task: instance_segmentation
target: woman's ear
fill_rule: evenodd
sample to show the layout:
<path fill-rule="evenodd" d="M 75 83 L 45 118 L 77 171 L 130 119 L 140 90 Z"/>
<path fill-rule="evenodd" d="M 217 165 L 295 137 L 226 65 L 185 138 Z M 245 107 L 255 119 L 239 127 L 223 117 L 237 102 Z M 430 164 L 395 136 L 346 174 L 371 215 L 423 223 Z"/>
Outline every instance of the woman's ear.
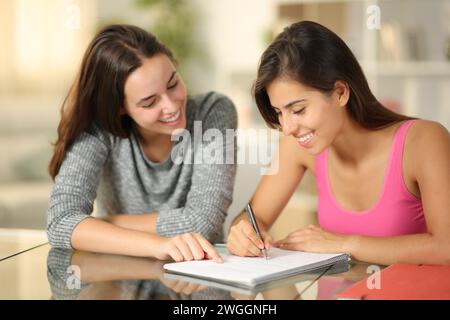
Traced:
<path fill-rule="evenodd" d="M 344 107 L 347 105 L 350 95 L 350 90 L 348 85 L 346 82 L 339 80 L 338 79 L 335 83 L 334 87 L 335 93 L 336 91 L 339 106 Z"/>
<path fill-rule="evenodd" d="M 127 113 L 124 107 L 122 105 L 120 108 L 120 115 L 122 116 L 126 114 L 127 114 Z"/>

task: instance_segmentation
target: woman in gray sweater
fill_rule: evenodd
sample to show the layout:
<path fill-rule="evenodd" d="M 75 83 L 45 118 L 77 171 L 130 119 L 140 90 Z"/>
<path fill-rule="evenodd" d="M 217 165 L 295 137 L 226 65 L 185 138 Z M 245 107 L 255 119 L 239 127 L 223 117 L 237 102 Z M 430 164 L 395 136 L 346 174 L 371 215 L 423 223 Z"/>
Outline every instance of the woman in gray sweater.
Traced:
<path fill-rule="evenodd" d="M 224 137 L 226 130 L 237 129 L 237 115 L 233 103 L 224 96 L 215 92 L 189 97 L 181 76 L 177 73 L 172 53 L 152 35 L 137 27 L 126 25 L 114 25 L 105 28 L 93 40 L 85 53 L 79 73 L 64 103 L 53 156 L 49 165 L 49 173 L 55 181 L 48 211 L 48 238 L 52 246 L 98 252 L 170 259 L 177 261 L 209 258 L 222 261 L 210 242 L 221 240 L 222 228 L 232 197 L 235 169 L 234 161 L 222 161 L 224 154 L 235 159 L 235 139 L 203 138 L 208 130 Z M 96 217 L 91 216 L 96 197 Z M 205 152 L 216 157 L 205 157 Z"/>

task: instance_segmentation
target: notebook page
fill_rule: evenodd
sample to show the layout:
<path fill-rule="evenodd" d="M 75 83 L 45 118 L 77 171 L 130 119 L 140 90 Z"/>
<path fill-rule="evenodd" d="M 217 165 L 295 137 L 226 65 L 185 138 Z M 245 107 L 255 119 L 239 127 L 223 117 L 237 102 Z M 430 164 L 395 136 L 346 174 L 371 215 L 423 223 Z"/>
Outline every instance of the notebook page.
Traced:
<path fill-rule="evenodd" d="M 164 265 L 164 268 L 169 271 L 223 281 L 238 282 L 249 284 L 255 283 L 257 279 L 275 274 L 326 261 L 343 254 L 329 254 L 309 253 L 297 251 L 284 250 L 276 248 L 272 248 L 269 253 L 268 261 L 262 257 L 242 257 L 221 253 L 224 263 L 220 264 L 210 260 L 193 261 L 189 261 L 177 263 L 171 263 Z"/>

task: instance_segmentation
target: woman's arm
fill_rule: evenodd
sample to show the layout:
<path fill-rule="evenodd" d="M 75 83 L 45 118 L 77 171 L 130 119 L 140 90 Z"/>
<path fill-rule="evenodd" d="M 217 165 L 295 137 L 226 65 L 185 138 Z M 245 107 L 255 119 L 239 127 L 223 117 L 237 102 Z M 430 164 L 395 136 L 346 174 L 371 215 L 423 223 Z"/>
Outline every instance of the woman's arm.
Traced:
<path fill-rule="evenodd" d="M 142 257 L 155 257 L 159 259 L 168 258 L 157 250 L 161 248 L 162 242 L 162 237 L 139 231 L 122 228 L 96 218 L 87 218 L 78 224 L 74 230 L 71 239 L 71 243 L 72 247 L 78 250 L 111 254 L 118 254 Z"/>
<path fill-rule="evenodd" d="M 384 265 L 390 265 L 396 263 L 431 264 L 450 265 L 450 245 L 449 240 L 443 239 L 430 234 L 415 234 L 395 237 L 378 238 L 362 236 L 352 236 L 348 237 L 343 248 L 343 252 L 347 252 L 355 259 L 362 261 Z"/>
<path fill-rule="evenodd" d="M 210 243 L 200 235 L 193 233 L 181 234 L 170 238 L 159 236 L 145 232 L 127 229 L 99 219 L 90 217 L 92 210 L 101 171 L 109 153 L 106 139 L 102 139 L 102 132 L 83 133 L 67 153 L 59 172 L 55 179 L 55 184 L 52 192 L 48 214 L 48 221 L 47 232 L 50 244 L 54 247 L 106 253 L 150 257 L 155 257 L 162 260 L 171 259 L 176 261 L 209 258 L 221 261 L 219 255 Z"/>
<path fill-rule="evenodd" d="M 107 216 L 101 219 L 105 221 L 122 228 L 155 234 L 157 234 L 156 226 L 156 222 L 158 217 L 158 212 L 153 212 L 151 213 L 147 213 L 134 215 L 126 214 L 119 214 Z"/>
<path fill-rule="evenodd" d="M 265 247 L 270 249 L 271 238 L 267 232 L 281 213 L 283 209 L 286 205 L 300 182 L 306 170 L 306 160 L 308 156 L 299 147 L 296 141 L 291 137 L 281 137 L 277 153 L 273 160 L 275 169 L 278 166 L 278 171 L 273 175 L 264 176 L 261 180 L 252 198 L 251 203 L 254 212 L 265 241 Z M 242 213 L 233 221 L 228 238 L 227 243 L 228 249 L 231 253 L 242 256 L 259 256 L 260 252 L 259 248 L 260 242 L 257 236 L 247 218 L 245 213 Z"/>
<path fill-rule="evenodd" d="M 427 233 L 390 237 L 349 236 L 330 233 L 320 228 L 313 226 L 295 231 L 277 243 L 281 248 L 317 252 L 347 252 L 355 259 L 372 263 L 387 265 L 400 262 L 422 264 L 439 264 L 450 265 L 450 136 L 447 130 L 439 124 L 426 121 L 419 121 L 410 129 L 412 134 L 408 136 L 407 141 L 411 141 L 412 148 L 404 148 L 412 151 L 408 157 L 412 161 L 408 165 L 411 169 L 419 187 L 428 231 Z"/>
<path fill-rule="evenodd" d="M 101 172 L 109 155 L 110 146 L 106 137 L 99 129 L 93 127 L 91 131 L 82 133 L 73 144 L 67 152 L 58 174 L 55 178 L 55 181 L 51 195 L 47 218 L 47 235 L 50 243 L 53 247 L 71 249 L 71 238 L 73 231 L 79 223 L 85 219 L 89 218 L 93 210 L 93 204 L 96 197 L 96 192 L 99 182 Z"/>
<path fill-rule="evenodd" d="M 164 237 L 139 231 L 127 229 L 115 226 L 110 223 L 94 218 L 87 218 L 78 224 L 74 230 L 71 238 L 72 242 L 72 247 L 79 250 L 103 253 L 125 255 L 143 257 L 153 257 L 162 260 L 167 260 L 172 259 L 176 261 L 209 259 L 213 259 L 222 263 L 222 259 L 214 248 L 205 238 L 198 234 L 192 233 L 186 233 L 171 237 Z"/>
<path fill-rule="evenodd" d="M 410 150 L 411 167 L 419 187 L 428 231 L 426 234 L 409 235 L 382 239 L 375 239 L 367 237 L 355 237 L 349 242 L 348 247 L 355 257 L 361 260 L 386 264 L 397 262 L 440 264 L 450 264 L 450 135 L 446 128 L 437 123 L 426 121 L 419 121 L 410 128 L 411 134 L 407 140 L 410 146 L 407 151 Z"/>

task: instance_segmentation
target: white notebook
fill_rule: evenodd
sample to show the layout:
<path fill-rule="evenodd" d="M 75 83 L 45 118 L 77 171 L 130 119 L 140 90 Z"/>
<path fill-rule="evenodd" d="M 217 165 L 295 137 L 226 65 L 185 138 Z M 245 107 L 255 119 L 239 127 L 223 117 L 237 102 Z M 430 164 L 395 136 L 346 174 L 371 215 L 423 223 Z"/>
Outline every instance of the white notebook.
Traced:
<path fill-rule="evenodd" d="M 164 269 L 168 272 L 232 284 L 245 287 L 253 287 L 269 281 L 280 279 L 311 271 L 340 262 L 350 260 L 347 254 L 339 253 L 333 254 L 309 253 L 297 251 L 284 250 L 276 248 L 272 248 L 269 253 L 268 261 L 263 257 L 240 257 L 221 252 L 221 255 L 224 261 L 222 264 L 210 260 L 190 261 L 175 263 L 169 263 L 164 265 Z"/>

